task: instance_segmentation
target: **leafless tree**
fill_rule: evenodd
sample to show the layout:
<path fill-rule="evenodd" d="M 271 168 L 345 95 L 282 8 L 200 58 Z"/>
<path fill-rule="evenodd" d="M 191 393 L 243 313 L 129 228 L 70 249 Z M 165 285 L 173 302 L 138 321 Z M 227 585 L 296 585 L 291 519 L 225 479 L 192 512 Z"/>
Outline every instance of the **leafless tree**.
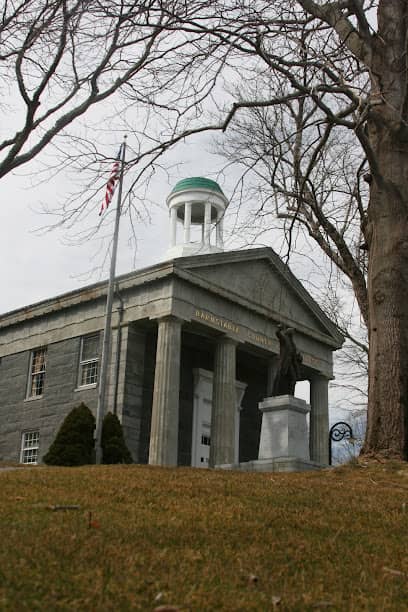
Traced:
<path fill-rule="evenodd" d="M 407 248 L 408 198 L 407 82 L 406 43 L 408 28 L 408 6 L 399 0 L 356 0 L 334 1 L 293 0 L 288 2 L 278 1 L 271 3 L 254 3 L 257 10 L 252 27 L 243 28 L 234 46 L 252 59 L 251 72 L 245 80 L 252 78 L 256 94 L 250 97 L 244 89 L 230 115 L 231 121 L 239 124 L 241 109 L 278 107 L 274 117 L 286 112 L 292 134 L 283 134 L 281 121 L 276 125 L 277 137 L 270 135 L 276 157 L 271 167 L 274 183 L 280 183 L 280 193 L 290 203 L 283 213 L 292 217 L 294 223 L 303 224 L 325 252 L 349 278 L 368 329 L 369 353 L 368 427 L 363 453 L 408 459 L 408 313 L 406 307 L 408 284 Z M 339 179 L 337 158 L 355 167 L 354 180 L 341 195 L 345 185 Z M 368 254 L 367 281 L 356 251 L 357 242 Z M 335 190 L 335 197 L 327 199 L 330 189 L 322 187 L 318 168 L 326 168 L 326 178 Z M 351 138 L 360 151 L 356 159 L 347 160 L 349 154 L 355 158 L 354 148 L 344 147 Z M 269 84 L 267 90 L 256 86 L 256 78 L 267 76 Z M 366 199 L 362 177 L 367 183 L 369 191 Z M 285 139 L 290 138 L 289 152 Z"/>
<path fill-rule="evenodd" d="M 282 255 L 288 259 L 299 250 L 310 256 L 305 264 L 308 269 L 315 266 L 319 268 L 319 283 L 307 282 L 309 290 L 314 294 L 329 317 L 334 320 L 346 339 L 343 349 L 337 355 L 337 369 L 343 382 L 333 384 L 347 390 L 347 400 L 351 408 L 366 401 L 368 345 L 366 335 L 367 307 L 366 268 L 367 258 L 361 230 L 367 204 L 368 188 L 363 176 L 367 169 L 364 159 L 347 131 L 343 131 L 341 140 L 332 136 L 320 154 L 318 149 L 321 144 L 318 125 L 322 119 L 315 105 L 303 99 L 289 101 L 277 107 L 249 108 L 240 113 L 230 125 L 228 138 L 220 139 L 219 149 L 232 165 L 242 167 L 238 201 L 241 221 L 238 226 L 256 241 L 260 239 L 259 234 L 274 228 L 285 236 Z M 313 164 L 308 182 L 308 188 L 302 186 L 303 169 Z M 261 79 L 263 92 L 270 89 L 271 84 L 266 77 Z M 359 316 L 355 314 L 353 291 L 362 317 L 362 330 Z M 248 82 L 246 95 L 253 85 Z M 325 257 L 331 265 L 323 265 Z"/>
<path fill-rule="evenodd" d="M 67 129 L 102 103 L 110 99 L 112 116 L 136 105 L 158 112 L 168 119 L 173 136 L 193 107 L 196 115 L 201 101 L 209 95 L 212 89 L 217 68 L 221 64 L 218 39 L 211 42 L 204 28 L 185 28 L 195 15 L 205 18 L 211 3 L 197 1 L 129 0 L 5 0 L 0 15 L 0 72 L 2 80 L 2 122 L 0 148 L 0 178 L 31 161 L 60 136 L 67 136 Z M 150 148 L 159 152 L 165 148 L 168 135 L 163 134 L 160 142 L 150 143 Z M 66 142 L 59 140 L 60 149 L 66 147 Z M 122 131 L 129 126 L 123 118 Z"/>
<path fill-rule="evenodd" d="M 368 359 L 369 351 L 367 333 L 367 329 L 362 319 L 356 300 L 353 296 L 349 281 L 344 275 L 333 270 L 331 277 L 324 273 L 321 277 L 321 284 L 316 296 L 327 315 L 335 322 L 345 339 L 342 349 L 336 353 L 334 365 L 335 379 L 330 383 L 334 390 L 332 407 L 334 413 L 343 412 L 349 412 L 352 419 L 356 411 L 366 414 L 367 406 Z"/>
<path fill-rule="evenodd" d="M 92 106 L 121 90 L 130 106 L 145 108 L 145 124 L 134 130 L 140 137 L 140 146 L 127 166 L 136 168 L 135 181 L 153 165 L 161 153 L 189 135 L 206 130 L 222 130 L 228 138 L 230 129 L 254 118 L 249 109 L 265 118 L 263 136 L 270 163 L 269 181 L 279 214 L 304 227 L 324 252 L 349 279 L 368 329 L 369 349 L 368 429 L 363 452 L 408 459 L 408 251 L 407 247 L 408 203 L 408 111 L 407 62 L 408 6 L 403 0 L 244 0 L 119 2 L 22 0 L 16 3 L 6 2 L 1 25 L 0 69 L 12 90 L 15 78 L 20 102 L 15 114 L 21 121 L 17 130 L 3 141 L 0 177 L 31 159 Z M 161 129 L 151 134 L 148 113 L 161 117 Z M 227 81 L 230 85 L 228 96 L 220 96 L 219 86 Z M 366 274 L 363 253 L 367 253 L 368 269 Z"/>

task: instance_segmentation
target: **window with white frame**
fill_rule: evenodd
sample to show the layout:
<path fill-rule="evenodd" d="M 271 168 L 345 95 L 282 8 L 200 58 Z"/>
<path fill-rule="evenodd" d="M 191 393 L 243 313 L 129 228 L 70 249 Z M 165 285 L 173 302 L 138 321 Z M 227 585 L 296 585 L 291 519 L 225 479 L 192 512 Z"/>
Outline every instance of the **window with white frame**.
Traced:
<path fill-rule="evenodd" d="M 36 464 L 38 460 L 39 446 L 39 430 L 35 431 L 24 432 L 22 436 L 21 455 L 20 461 L 24 464 Z"/>
<path fill-rule="evenodd" d="M 80 364 L 79 369 L 79 386 L 85 386 L 94 384 L 97 382 L 98 374 L 99 350 L 99 334 L 88 336 L 86 336 L 81 339 Z"/>
<path fill-rule="evenodd" d="M 47 349 L 43 347 L 32 351 L 30 362 L 30 368 L 28 384 L 27 398 L 43 396 L 46 370 L 46 361 Z"/>

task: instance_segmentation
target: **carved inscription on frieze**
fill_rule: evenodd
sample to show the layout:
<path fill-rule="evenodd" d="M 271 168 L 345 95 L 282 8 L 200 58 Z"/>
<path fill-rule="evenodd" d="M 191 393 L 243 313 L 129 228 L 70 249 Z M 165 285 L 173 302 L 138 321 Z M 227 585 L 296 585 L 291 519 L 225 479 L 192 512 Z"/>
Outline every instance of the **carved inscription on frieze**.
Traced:
<path fill-rule="evenodd" d="M 196 318 L 200 319 L 206 322 L 209 322 L 216 326 L 226 330 L 231 331 L 238 334 L 240 330 L 239 326 L 229 321 L 202 310 L 196 309 L 195 314 Z"/>
<path fill-rule="evenodd" d="M 194 312 L 194 317 L 201 321 L 215 326 L 225 331 L 234 333 L 239 335 L 241 343 L 247 341 L 253 344 L 257 344 L 274 353 L 278 352 L 278 343 L 276 339 L 264 335 L 258 332 L 255 332 L 245 327 L 240 326 L 233 322 L 201 309 L 196 308 Z M 326 363 L 324 359 L 318 358 L 306 352 L 302 351 L 303 357 L 303 364 L 317 370 L 325 371 L 325 367 Z M 331 373 L 331 365 L 327 363 L 327 368 Z"/>
<path fill-rule="evenodd" d="M 249 342 L 259 344 L 265 347 L 273 347 L 276 343 L 275 341 L 262 334 L 254 332 L 246 328 L 242 329 L 239 325 L 200 309 L 195 309 L 195 317 L 201 321 L 213 324 L 221 329 L 242 335 L 246 335 Z"/>
<path fill-rule="evenodd" d="M 272 339 L 265 336 L 261 334 L 252 332 L 251 330 L 248 330 L 248 339 L 251 341 L 262 345 L 268 347 L 274 346 L 277 343 L 272 340 Z"/>

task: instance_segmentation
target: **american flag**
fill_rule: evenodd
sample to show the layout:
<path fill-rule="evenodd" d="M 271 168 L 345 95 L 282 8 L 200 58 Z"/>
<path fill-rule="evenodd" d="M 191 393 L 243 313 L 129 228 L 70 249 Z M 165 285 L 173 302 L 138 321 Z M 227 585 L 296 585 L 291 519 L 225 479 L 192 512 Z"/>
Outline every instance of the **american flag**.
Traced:
<path fill-rule="evenodd" d="M 110 176 L 106 186 L 105 199 L 104 197 L 99 214 L 100 217 L 107 208 L 112 200 L 115 190 L 117 181 L 119 180 L 120 174 L 120 168 L 122 149 L 122 144 L 113 164 Z"/>

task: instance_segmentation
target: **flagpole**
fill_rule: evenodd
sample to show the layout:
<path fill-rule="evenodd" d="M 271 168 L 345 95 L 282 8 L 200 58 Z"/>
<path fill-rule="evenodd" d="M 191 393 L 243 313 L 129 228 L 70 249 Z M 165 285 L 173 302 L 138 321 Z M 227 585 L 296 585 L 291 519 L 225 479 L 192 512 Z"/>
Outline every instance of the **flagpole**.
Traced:
<path fill-rule="evenodd" d="M 119 227 L 122 203 L 122 192 L 124 168 L 126 148 L 126 135 L 122 144 L 120 174 L 119 179 L 118 195 L 114 229 L 111 260 L 110 271 L 106 304 L 105 319 L 101 357 L 101 366 L 99 378 L 95 436 L 95 460 L 96 464 L 101 464 L 102 460 L 102 449 L 101 445 L 102 429 L 102 424 L 105 412 L 107 379 L 108 369 L 110 359 L 111 341 L 111 330 L 112 310 L 114 294 Z"/>

